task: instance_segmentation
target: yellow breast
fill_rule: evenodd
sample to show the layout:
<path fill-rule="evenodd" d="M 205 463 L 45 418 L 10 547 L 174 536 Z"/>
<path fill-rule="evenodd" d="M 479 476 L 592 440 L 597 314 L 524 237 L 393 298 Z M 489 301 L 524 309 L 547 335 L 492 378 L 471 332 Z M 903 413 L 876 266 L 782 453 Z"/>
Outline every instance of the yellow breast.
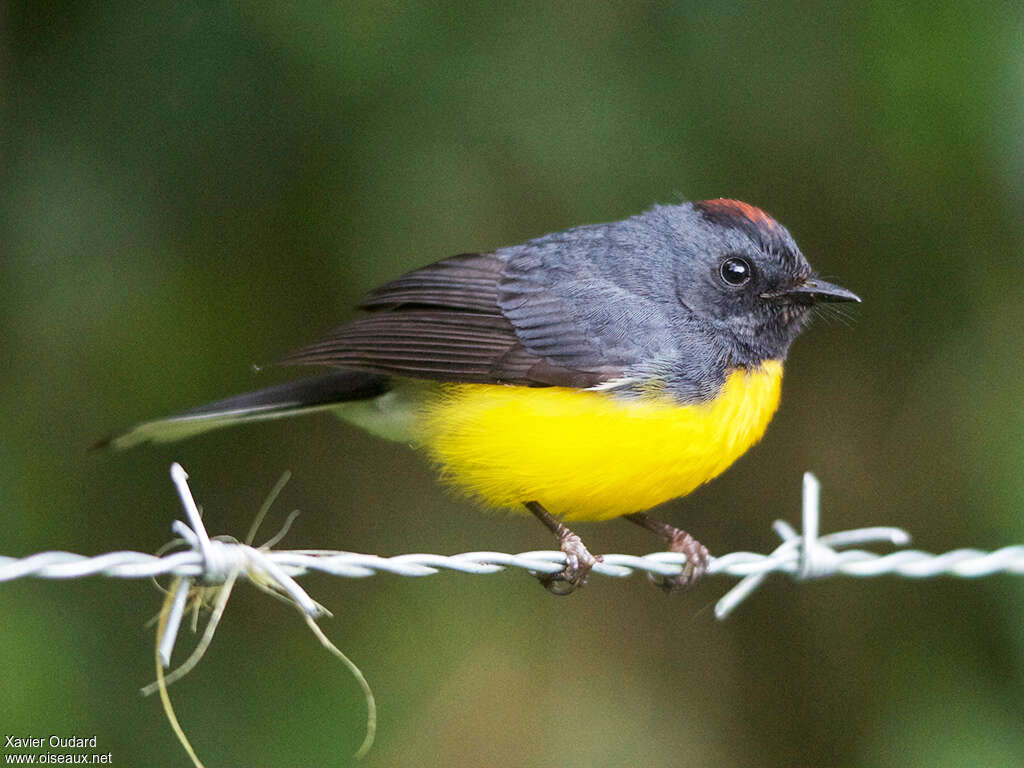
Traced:
<path fill-rule="evenodd" d="M 753 370 L 739 369 L 730 373 L 717 398 L 704 404 L 680 406 L 664 395 L 626 401 L 606 392 L 475 384 L 445 385 L 422 411 L 416 427 L 417 439 L 440 466 L 443 477 L 461 491 L 492 506 L 514 508 L 535 499 L 553 513 L 571 520 L 600 520 L 644 510 L 687 493 L 721 473 L 761 437 L 778 406 L 783 364 L 772 360 Z"/>

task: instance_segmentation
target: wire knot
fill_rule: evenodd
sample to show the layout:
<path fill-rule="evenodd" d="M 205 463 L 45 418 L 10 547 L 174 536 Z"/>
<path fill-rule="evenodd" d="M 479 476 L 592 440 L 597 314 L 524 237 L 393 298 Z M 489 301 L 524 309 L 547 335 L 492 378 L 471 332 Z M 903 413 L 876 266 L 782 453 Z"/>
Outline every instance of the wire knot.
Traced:
<path fill-rule="evenodd" d="M 777 570 L 788 572 L 795 580 L 807 580 L 821 578 L 838 573 L 850 557 L 863 557 L 863 553 L 850 551 L 840 554 L 836 548 L 872 541 L 887 541 L 900 546 L 909 542 L 909 535 L 900 529 L 884 527 L 869 528 L 830 534 L 819 538 L 820 508 L 820 483 L 812 473 L 806 471 L 803 476 L 802 519 L 802 531 L 798 532 L 787 522 L 778 520 L 772 526 L 783 542 L 768 557 L 759 556 L 749 561 L 742 552 L 714 559 L 708 572 L 723 572 L 735 567 L 737 571 L 748 565 L 753 566 L 746 576 L 718 601 L 715 610 L 716 617 L 722 619 L 729 615 L 736 607 L 761 585 L 769 572 Z"/>
<path fill-rule="evenodd" d="M 207 539 L 205 547 L 201 543 L 201 538 L 194 530 L 178 521 L 172 528 L 200 558 L 202 571 L 199 581 L 205 586 L 221 585 L 241 574 L 249 575 L 257 570 L 252 555 L 256 550 L 232 538 L 222 538 Z"/>
<path fill-rule="evenodd" d="M 201 514 L 187 483 L 188 475 L 179 463 L 174 463 L 171 468 L 171 475 L 189 522 L 174 521 L 171 528 L 199 558 L 199 571 L 197 576 L 204 586 L 224 586 L 225 592 L 229 593 L 232 585 L 239 576 L 245 576 L 248 580 L 266 590 L 291 599 L 304 614 L 315 619 L 329 613 L 308 595 L 289 573 L 289 568 L 275 563 L 266 552 L 228 537 L 211 539 L 203 524 Z M 181 577 L 176 586 L 164 633 L 159 642 L 159 656 L 164 667 L 168 666 L 194 577 Z M 302 568 L 292 569 L 296 573 L 304 572 Z"/>

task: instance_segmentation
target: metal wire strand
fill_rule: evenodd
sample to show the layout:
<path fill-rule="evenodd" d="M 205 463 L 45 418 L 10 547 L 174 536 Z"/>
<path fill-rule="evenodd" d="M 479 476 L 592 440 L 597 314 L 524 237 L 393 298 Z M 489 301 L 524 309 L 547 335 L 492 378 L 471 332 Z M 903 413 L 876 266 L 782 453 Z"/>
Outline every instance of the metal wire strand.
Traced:
<path fill-rule="evenodd" d="M 384 572 L 405 577 L 421 577 L 448 571 L 470 574 L 491 574 L 508 569 L 521 569 L 537 575 L 561 571 L 565 555 L 559 551 L 533 551 L 514 554 L 484 551 L 451 555 L 405 554 L 390 557 L 331 550 L 264 550 L 226 538 L 211 538 L 206 531 L 182 467 L 174 463 L 170 472 L 186 513 L 188 525 L 177 520 L 172 528 L 187 548 L 159 556 L 133 551 L 118 551 L 90 557 L 63 551 L 42 552 L 22 558 L 0 556 L 0 583 L 24 578 L 73 579 L 96 575 L 130 579 L 169 575 L 181 578 L 184 592 L 192 583 L 221 584 L 236 575 L 286 594 L 308 615 L 316 619 L 324 611 L 294 579 L 314 570 L 340 577 L 361 578 Z M 1008 546 L 992 552 L 964 548 L 941 554 L 904 549 L 884 555 L 854 547 L 875 542 L 903 548 L 911 539 L 903 529 L 888 527 L 863 528 L 819 536 L 820 508 L 820 484 L 810 472 L 803 475 L 802 534 L 781 520 L 773 525 L 782 542 L 771 554 L 736 552 L 712 558 L 707 573 L 742 579 L 716 604 L 716 617 L 725 618 L 771 574 L 778 571 L 799 580 L 839 575 L 857 577 L 892 575 L 908 578 L 929 578 L 942 575 L 973 579 L 998 573 L 1024 574 L 1024 545 Z M 686 556 L 665 551 L 645 555 L 605 554 L 592 573 L 623 579 L 639 571 L 658 577 L 678 575 Z M 168 660 L 186 601 L 175 601 L 161 655 Z"/>

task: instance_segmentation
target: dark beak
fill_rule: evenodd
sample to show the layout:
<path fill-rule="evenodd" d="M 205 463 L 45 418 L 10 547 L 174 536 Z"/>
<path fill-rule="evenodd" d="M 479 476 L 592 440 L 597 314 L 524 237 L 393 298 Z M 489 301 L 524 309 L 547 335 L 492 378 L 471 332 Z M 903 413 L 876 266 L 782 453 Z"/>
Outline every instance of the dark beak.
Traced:
<path fill-rule="evenodd" d="M 860 298 L 850 291 L 837 285 L 815 278 L 811 278 L 798 285 L 786 290 L 762 294 L 762 298 L 770 299 L 777 298 L 788 298 L 794 301 L 799 301 L 811 303 L 816 302 L 861 302 Z"/>

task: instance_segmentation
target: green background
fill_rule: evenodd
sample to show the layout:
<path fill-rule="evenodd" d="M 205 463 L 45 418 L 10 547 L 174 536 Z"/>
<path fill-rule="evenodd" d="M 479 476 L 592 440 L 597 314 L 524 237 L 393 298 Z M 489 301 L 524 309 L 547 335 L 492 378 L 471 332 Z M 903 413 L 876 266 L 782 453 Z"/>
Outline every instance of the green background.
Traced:
<path fill-rule="evenodd" d="M 243 535 L 264 496 L 285 468 L 294 472 L 266 534 L 294 507 L 304 510 L 284 545 L 382 553 L 547 549 L 551 542 L 532 520 L 483 514 L 439 488 L 423 458 L 324 417 L 227 430 L 183 443 L 113 455 L 85 450 L 95 439 L 133 422 L 286 378 L 288 371 L 252 370 L 345 319 L 365 290 L 406 270 L 457 252 L 490 249 L 577 224 L 623 218 L 658 202 L 728 196 L 760 204 L 787 225 L 816 269 L 865 298 L 842 319 L 822 318 L 792 349 L 781 409 L 763 442 L 714 483 L 660 511 L 720 553 L 774 549 L 773 518 L 798 522 L 801 472 L 811 468 L 823 480 L 823 531 L 879 524 L 903 526 L 928 551 L 1024 542 L 1024 11 L 1019 3 L 391 3 L 31 3 L 4 6 L 0 71 L 3 131 L 0 338 L 0 508 L 3 552 L 156 550 L 181 512 L 166 472 L 175 459 L 189 470 L 211 532 Z M 640 577 L 621 582 L 598 578 L 571 599 L 555 599 L 521 573 L 485 577 L 306 579 L 303 584 L 336 615 L 323 628 L 363 668 L 380 702 L 380 734 L 365 766 L 1016 766 L 1024 763 L 1024 592 L 1020 578 L 793 582 L 777 576 L 723 624 L 710 609 L 731 582 L 716 577 L 688 596 L 667 598 Z M 14 583 L 0 587 L 0 734 L 95 736 L 121 766 L 188 765 L 155 700 L 137 693 L 153 676 L 151 618 L 161 598 L 148 583 L 101 580 Z M 198 753 L 213 766 L 347 765 L 363 734 L 360 690 L 288 608 L 240 585 L 206 660 L 171 693 Z M 642 531 L 618 522 L 578 527 L 594 551 L 644 553 L 657 547 Z"/>

